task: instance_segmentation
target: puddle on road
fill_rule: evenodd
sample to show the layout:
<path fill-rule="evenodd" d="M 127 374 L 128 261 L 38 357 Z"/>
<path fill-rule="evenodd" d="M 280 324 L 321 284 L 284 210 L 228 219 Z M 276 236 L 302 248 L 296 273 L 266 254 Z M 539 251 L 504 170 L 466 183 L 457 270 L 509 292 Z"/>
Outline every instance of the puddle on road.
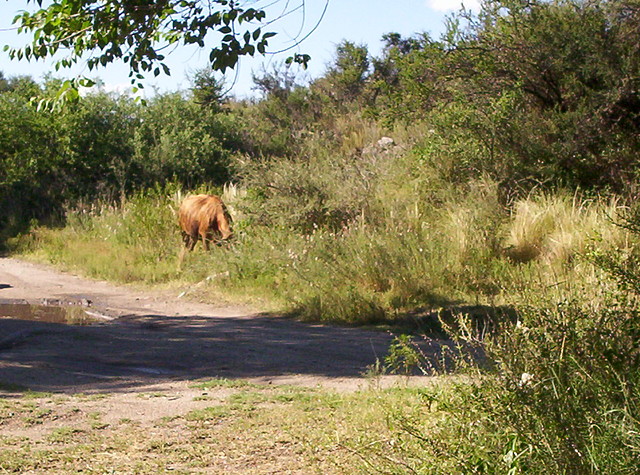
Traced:
<path fill-rule="evenodd" d="M 98 323 L 104 320 L 100 315 L 88 313 L 83 307 L 70 305 L 68 306 L 55 306 L 24 304 L 0 304 L 0 318 L 6 318 L 73 325 L 89 325 Z"/>

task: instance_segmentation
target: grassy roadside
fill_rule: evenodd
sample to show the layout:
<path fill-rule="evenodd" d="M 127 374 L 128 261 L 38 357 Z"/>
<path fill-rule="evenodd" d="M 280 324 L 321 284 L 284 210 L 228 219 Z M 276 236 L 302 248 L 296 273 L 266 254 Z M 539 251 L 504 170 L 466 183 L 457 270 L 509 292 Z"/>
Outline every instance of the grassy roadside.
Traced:
<path fill-rule="evenodd" d="M 234 211 L 237 239 L 230 248 L 217 248 L 207 253 L 198 246 L 177 269 L 181 245 L 175 211 L 186 192 L 174 186 L 138 194 L 120 206 L 98 204 L 68 212 L 65 228 L 40 227 L 14 241 L 14 249 L 24 257 L 50 263 L 88 276 L 123 283 L 192 288 L 198 298 L 214 300 L 224 297 L 234 300 L 250 298 L 260 304 L 310 320 L 354 324 L 391 323 L 419 309 L 428 310 L 464 304 L 495 306 L 524 304 L 542 307 L 558 299 L 600 298 L 613 288 L 607 276 L 585 256 L 632 248 L 635 238 L 629 231 L 615 224 L 626 209 L 615 200 L 582 198 L 563 193 L 532 195 L 515 202 L 509 210 L 499 204 L 495 184 L 485 180 L 442 194 L 418 206 L 405 202 L 401 195 L 373 218 L 357 217 L 350 225 L 339 230 L 316 227 L 304 230 L 282 224 L 262 225 L 246 210 L 259 208 L 253 198 L 229 190 L 223 195 Z"/>
<path fill-rule="evenodd" d="M 411 454 L 420 442 L 401 430 L 403 423 L 395 414 L 402 412 L 404 418 L 427 421 L 423 429 L 446 422 L 446 410 L 434 409 L 433 398 L 448 382 L 441 380 L 429 388 L 413 389 L 400 387 L 384 390 L 373 387 L 354 393 L 337 393 L 321 389 L 253 384 L 240 381 L 212 380 L 194 384 L 188 397 L 198 404 L 197 410 L 186 404 L 184 410 L 154 418 L 115 418 L 99 407 L 109 407 L 116 395 L 5 394 L 0 400 L 0 471 L 26 473 L 71 473 L 81 469 L 86 473 L 263 473 L 369 473 L 374 469 L 396 465 L 396 474 L 409 469 L 436 465 L 434 461 L 420 460 Z M 130 399 L 141 401 L 180 399 L 180 394 L 155 392 L 130 395 Z M 446 473 L 447 460 L 439 460 L 440 473 Z M 136 402 L 120 400 L 123 407 Z"/>

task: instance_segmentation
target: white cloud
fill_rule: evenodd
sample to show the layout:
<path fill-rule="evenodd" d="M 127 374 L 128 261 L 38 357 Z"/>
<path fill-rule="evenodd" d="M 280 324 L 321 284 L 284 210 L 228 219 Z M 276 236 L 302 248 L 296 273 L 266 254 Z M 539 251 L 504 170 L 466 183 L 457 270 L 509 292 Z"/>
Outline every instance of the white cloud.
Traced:
<path fill-rule="evenodd" d="M 99 88 L 108 93 L 112 93 L 128 95 L 134 96 L 143 94 L 141 90 L 136 93 L 133 92 L 133 87 L 129 81 L 125 83 L 114 84 L 112 83 L 106 83 Z"/>
<path fill-rule="evenodd" d="M 427 0 L 427 6 L 432 9 L 438 11 L 445 12 L 452 11 L 456 11 L 460 9 L 463 4 L 465 8 L 474 11 L 478 11 L 480 8 L 480 0 Z"/>
<path fill-rule="evenodd" d="M 130 82 L 122 83 L 103 83 L 98 80 L 98 84 L 89 88 L 80 87 L 79 91 L 81 96 L 85 96 L 99 91 L 109 93 L 113 93 L 117 95 L 126 95 L 134 97 L 138 96 L 145 97 L 145 90 L 139 90 L 135 93 L 133 93 L 133 87 Z"/>

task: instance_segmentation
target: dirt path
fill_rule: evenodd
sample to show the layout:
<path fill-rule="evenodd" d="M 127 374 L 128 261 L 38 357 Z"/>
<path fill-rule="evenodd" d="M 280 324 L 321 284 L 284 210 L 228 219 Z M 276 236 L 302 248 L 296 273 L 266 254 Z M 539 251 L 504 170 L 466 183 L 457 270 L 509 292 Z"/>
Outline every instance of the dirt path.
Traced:
<path fill-rule="evenodd" d="M 362 375 L 368 367 L 384 357 L 391 339 L 387 334 L 357 329 L 305 324 L 280 317 L 262 314 L 245 307 L 207 305 L 177 297 L 179 292 L 140 291 L 58 272 L 47 267 L 3 257 L 0 261 L 0 303 L 41 303 L 43 299 L 79 303 L 91 301 L 91 310 L 114 318 L 94 325 L 76 326 L 0 318 L 0 385 L 15 385 L 33 390 L 74 393 L 81 392 L 134 392 L 162 386 L 170 388 L 183 387 L 193 380 L 216 377 L 248 379 L 254 381 L 326 386 L 342 390 L 353 390 L 368 384 Z"/>

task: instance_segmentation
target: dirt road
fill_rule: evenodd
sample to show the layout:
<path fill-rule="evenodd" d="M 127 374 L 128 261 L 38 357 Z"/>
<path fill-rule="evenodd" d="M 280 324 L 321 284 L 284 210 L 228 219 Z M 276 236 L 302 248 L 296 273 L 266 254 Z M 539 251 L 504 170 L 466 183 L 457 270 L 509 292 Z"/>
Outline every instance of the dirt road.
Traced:
<path fill-rule="evenodd" d="M 91 304 L 87 310 L 109 316 L 92 325 L 80 326 L 0 318 L 0 386 L 16 385 L 34 390 L 60 392 L 130 391 L 151 385 L 190 381 L 208 377 L 244 378 L 256 381 L 326 386 L 344 390 L 355 389 L 367 384 L 362 375 L 376 360 L 385 356 L 391 337 L 384 333 L 329 326 L 305 324 L 281 317 L 262 314 L 245 307 L 208 305 L 179 298 L 180 292 L 141 291 L 59 272 L 47 267 L 9 258 L 0 258 L 0 303 L 40 303 L 44 300 Z"/>

